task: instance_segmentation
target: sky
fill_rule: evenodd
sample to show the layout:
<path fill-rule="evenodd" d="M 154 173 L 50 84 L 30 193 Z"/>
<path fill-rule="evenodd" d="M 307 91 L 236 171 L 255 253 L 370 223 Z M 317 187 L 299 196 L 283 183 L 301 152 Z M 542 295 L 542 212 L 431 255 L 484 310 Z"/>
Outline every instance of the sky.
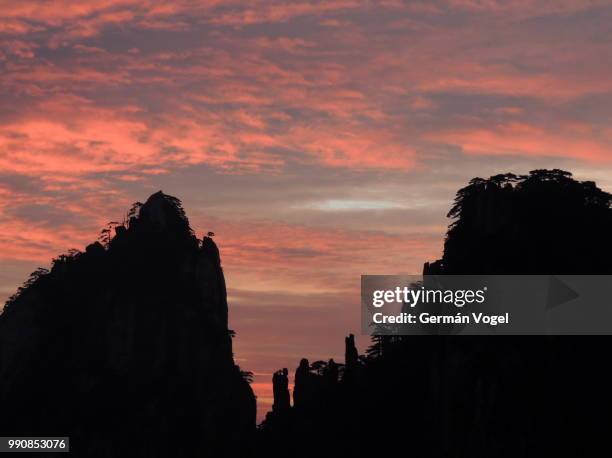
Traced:
<path fill-rule="evenodd" d="M 344 334 L 358 333 L 360 274 L 420 274 L 423 263 L 440 257 L 453 194 L 473 177 L 507 172 L 524 173 L 537 168 L 563 168 L 612 192 L 612 1 L 539 0 L 319 1 L 184 1 L 114 0 L 0 1 L 0 303 L 10 296 L 36 267 L 48 267 L 52 258 L 72 248 L 83 249 L 108 221 L 120 219 L 131 204 L 160 189 L 181 199 L 197 235 L 215 231 L 229 288 L 230 326 L 238 332 L 233 346 L 238 364 L 255 373 L 254 388 L 259 398 L 259 419 L 271 407 L 271 372 L 286 366 L 292 373 L 301 358 L 343 360 Z M 369 343 L 360 336 L 359 351 Z"/>

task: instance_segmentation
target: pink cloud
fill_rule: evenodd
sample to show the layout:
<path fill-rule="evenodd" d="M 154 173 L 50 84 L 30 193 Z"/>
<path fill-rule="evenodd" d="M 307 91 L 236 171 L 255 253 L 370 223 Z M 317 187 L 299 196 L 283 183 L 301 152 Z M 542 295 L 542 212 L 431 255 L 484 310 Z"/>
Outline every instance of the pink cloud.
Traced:
<path fill-rule="evenodd" d="M 611 93 L 608 67 L 599 57 L 605 50 L 601 45 L 579 40 L 580 52 L 572 54 L 582 72 L 561 51 L 564 45 L 546 38 L 526 46 L 529 40 L 510 32 L 513 18 L 526 3 L 508 5 L 497 2 L 450 2 L 450 7 L 494 14 L 501 9 L 508 15 L 499 19 L 497 40 L 482 44 L 478 38 L 488 34 L 486 20 L 472 29 L 453 27 L 436 28 L 414 16 L 403 18 L 401 3 L 389 2 L 382 6 L 394 10 L 393 23 L 409 18 L 411 27 L 396 27 L 389 37 L 379 31 L 375 41 L 357 23 L 360 14 L 371 13 L 366 6 L 350 1 L 242 6 L 237 3 L 206 2 L 195 8 L 188 2 L 177 2 L 170 6 L 124 0 L 86 4 L 24 2 L 3 15 L 9 25 L 27 18 L 55 27 L 48 40 L 24 37 L 7 42 L 5 54 L 19 57 L 10 60 L 3 78 L 8 89 L 31 98 L 24 106 L 16 105 L 17 116 L 0 121 L 0 142 L 12 157 L 0 161 L 1 168 L 22 173 L 59 172 L 76 175 L 96 171 L 126 172 L 139 164 L 165 169 L 196 164 L 208 164 L 225 171 L 279 170 L 289 160 L 307 161 L 333 167 L 413 170 L 423 156 L 422 142 L 453 142 L 444 125 L 439 135 L 413 125 L 417 116 L 436 116 L 436 110 L 445 110 L 435 96 L 449 94 L 502 96 L 536 99 L 548 110 L 586 96 Z M 143 21 L 161 21 L 168 30 L 197 33 L 197 23 L 212 21 L 242 25 L 264 22 L 282 22 L 305 16 L 316 16 L 344 24 L 301 36 L 263 36 L 233 42 L 231 26 L 202 41 L 201 46 L 133 53 L 133 48 L 106 50 L 103 43 L 81 43 L 100 35 L 107 26 L 146 28 Z M 63 46 L 64 40 L 77 52 L 59 61 L 32 58 L 45 46 Z M 572 13 L 583 6 L 567 2 L 540 9 L 542 14 Z M 588 149 L 600 156 L 608 145 L 596 136 Z M 413 3 L 408 9 L 415 14 L 444 14 L 438 9 L 424 9 Z M 532 148 L 518 148 L 535 156 L 551 154 L 536 148 L 545 144 L 531 141 Z M 534 120 L 521 119 L 517 122 L 537 130 L 547 129 Z M 470 129 L 487 132 L 486 119 L 479 118 Z M 573 157 L 586 148 L 576 144 Z M 512 115 L 525 116 L 519 105 Z M 186 25 L 184 15 L 198 20 Z M 100 91 L 113 95 L 107 102 Z M 15 36 L 30 31 L 17 28 Z M 224 13 L 213 14 L 222 5 Z M 290 151 L 281 157 L 276 151 Z M 150 110 L 151 100 L 158 109 Z M 466 151 L 478 148 L 468 144 Z"/>
<path fill-rule="evenodd" d="M 562 124 L 550 129 L 515 122 L 507 124 L 499 125 L 486 129 L 459 129 L 432 133 L 431 138 L 435 141 L 441 141 L 460 146 L 464 151 L 470 154 L 491 155 L 499 154 L 512 155 L 568 157 L 598 162 L 609 162 L 612 157 L 612 136 L 609 130 L 602 132 L 595 130 L 590 125 L 572 124 Z"/>

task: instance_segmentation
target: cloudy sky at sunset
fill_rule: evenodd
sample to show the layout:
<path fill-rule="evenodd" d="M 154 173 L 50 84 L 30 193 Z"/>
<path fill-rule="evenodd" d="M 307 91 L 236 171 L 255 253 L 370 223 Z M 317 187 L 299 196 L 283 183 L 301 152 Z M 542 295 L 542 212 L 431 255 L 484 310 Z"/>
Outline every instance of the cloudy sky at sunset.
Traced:
<path fill-rule="evenodd" d="M 300 357 L 342 359 L 344 334 L 358 331 L 360 274 L 420 273 L 424 261 L 440 257 L 448 210 L 456 190 L 473 177 L 543 168 L 565 168 L 612 191 L 612 2 L 566 0 L 292 1 L 176 1 L 165 3 L 144 0 L 46 1 L 0 1 L 0 302 L 4 302 L 38 265 L 48 267 L 51 258 L 71 248 L 83 249 L 108 221 L 120 219 L 131 204 L 160 189 L 181 199 L 197 235 L 215 231 L 229 288 L 231 327 L 238 332 L 234 348 L 239 365 L 255 372 L 261 410 L 268 410 L 270 372 L 280 367 L 296 368 Z"/>

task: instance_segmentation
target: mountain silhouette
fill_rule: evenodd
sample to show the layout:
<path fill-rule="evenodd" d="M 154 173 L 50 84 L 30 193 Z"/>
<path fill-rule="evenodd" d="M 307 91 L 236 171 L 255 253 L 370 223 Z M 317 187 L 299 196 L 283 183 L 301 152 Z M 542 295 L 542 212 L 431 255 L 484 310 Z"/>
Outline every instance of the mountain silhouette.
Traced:
<path fill-rule="evenodd" d="M 71 252 L 54 260 L 50 270 L 38 269 L 8 302 L 0 319 L 0 429 L 3 436 L 70 436 L 72 455 L 91 457 L 137 457 L 254 456 L 279 457 L 412 455 L 422 457 L 503 457 L 583 454 L 589 445 L 605 445 L 612 406 L 612 368 L 610 339 L 604 337 L 416 336 L 374 336 L 364 355 L 359 355 L 353 334 L 345 338 L 345 362 L 301 360 L 295 371 L 293 394 L 289 389 L 289 369 L 281 369 L 272 376 L 274 403 L 264 422 L 255 430 L 255 398 L 249 385 L 250 373 L 241 371 L 233 359 L 225 286 L 219 251 L 210 233 L 200 240 L 195 236 L 179 200 L 159 191 L 142 204 L 135 203 L 121 223 L 110 223 L 84 252 Z M 612 196 L 590 182 L 580 182 L 562 170 L 537 170 L 525 175 L 504 174 L 485 179 L 476 178 L 457 193 L 441 259 L 424 264 L 424 274 L 607 274 L 612 272 Z M 573 299 L 572 292 L 558 288 L 548 299 L 552 305 Z"/>
<path fill-rule="evenodd" d="M 160 192 L 153 194 L 143 205 L 136 203 L 122 224 L 112 223 L 102 231 L 101 240 L 88 246 L 84 252 L 73 252 L 55 259 L 49 272 L 40 268 L 7 303 L 0 320 L 0 430 L 4 436 L 70 436 L 72 455 L 90 457 L 159 457 L 238 456 L 246 453 L 255 431 L 255 398 L 245 375 L 234 362 L 232 351 L 232 331 L 228 329 L 226 288 L 218 249 L 211 236 L 198 240 L 191 229 L 179 200 Z"/>
<path fill-rule="evenodd" d="M 353 335 L 346 338 L 345 365 L 332 367 L 332 362 L 310 364 L 303 358 L 295 372 L 295 387 L 292 407 L 270 411 L 261 427 L 260 448 L 268 456 L 284 456 L 288 449 L 294 457 L 319 456 L 392 456 L 396 454 L 424 457 L 494 457 L 583 455 L 593 445 L 605 445 L 612 411 L 612 367 L 610 338 L 597 336 L 375 336 L 365 355 L 357 355 Z M 424 274 L 607 274 L 612 272 L 612 196 L 598 188 L 593 182 L 579 182 L 563 170 L 535 170 L 526 175 L 501 174 L 487 179 L 476 178 L 460 191 L 448 216 L 454 219 L 448 229 L 442 259 L 424 264 Z M 572 295 L 565 291 L 563 301 Z"/>

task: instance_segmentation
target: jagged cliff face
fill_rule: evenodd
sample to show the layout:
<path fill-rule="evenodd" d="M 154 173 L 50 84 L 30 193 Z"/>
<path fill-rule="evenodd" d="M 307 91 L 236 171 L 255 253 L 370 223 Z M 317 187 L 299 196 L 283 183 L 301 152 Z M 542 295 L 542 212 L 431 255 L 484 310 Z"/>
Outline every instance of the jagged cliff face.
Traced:
<path fill-rule="evenodd" d="M 151 196 L 129 223 L 116 229 L 116 235 L 105 248 L 99 242 L 88 246 L 86 252 L 57 260 L 49 273 L 37 279 L 9 304 L 0 319 L 0 430 L 7 435 L 33 436 L 70 435 L 73 454 L 80 456 L 229 456 L 242 452 L 255 426 L 255 397 L 233 361 L 231 339 L 228 331 L 226 289 L 218 250 L 212 238 L 197 241 L 177 200 L 160 192 Z"/>

